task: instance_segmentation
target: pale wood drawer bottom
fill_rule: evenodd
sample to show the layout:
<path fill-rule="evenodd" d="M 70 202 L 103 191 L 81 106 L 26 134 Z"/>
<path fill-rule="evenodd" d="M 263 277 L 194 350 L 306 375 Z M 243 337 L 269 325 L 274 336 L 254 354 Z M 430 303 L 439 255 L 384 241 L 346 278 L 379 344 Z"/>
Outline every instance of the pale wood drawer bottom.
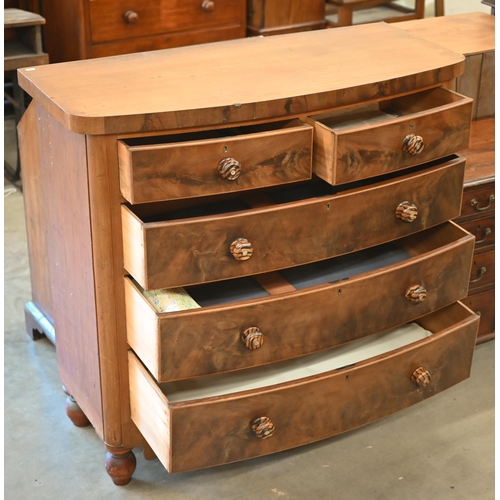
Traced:
<path fill-rule="evenodd" d="M 163 464 L 172 473 L 213 466 L 263 455 L 310 443 L 359 427 L 412 405 L 456 384 L 469 377 L 479 318 L 459 302 L 421 318 L 417 323 L 434 334 L 410 344 L 342 368 L 284 383 L 235 393 L 184 401 L 171 402 L 165 394 L 172 388 L 167 384 L 157 384 L 133 352 L 129 352 L 129 370 L 132 418 Z M 275 427 L 275 433 L 267 439 L 258 438 L 251 426 L 258 417 L 269 417 Z M 412 375 L 420 366 L 431 374 L 431 382 L 422 388 L 412 380 Z"/>

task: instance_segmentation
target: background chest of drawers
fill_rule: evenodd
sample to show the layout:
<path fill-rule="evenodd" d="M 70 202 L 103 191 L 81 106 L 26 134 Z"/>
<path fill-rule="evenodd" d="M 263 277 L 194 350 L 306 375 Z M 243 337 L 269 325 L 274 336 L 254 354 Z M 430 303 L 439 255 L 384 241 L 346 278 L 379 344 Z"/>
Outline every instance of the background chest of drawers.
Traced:
<path fill-rule="evenodd" d="M 40 9 L 46 19 L 45 34 L 45 46 L 52 62 L 75 60 L 138 52 L 246 37 L 246 0 L 162 0 L 154 2 L 143 0 L 124 1 L 120 0 L 72 0 L 68 1 L 54 0 L 41 0 Z"/>
<path fill-rule="evenodd" d="M 468 377 L 480 318 L 459 302 L 467 293 L 475 238 L 449 220 L 460 215 L 465 160 L 454 153 L 468 146 L 473 100 L 440 87 L 463 72 L 463 57 L 384 24 L 348 28 L 243 40 L 19 71 L 20 84 L 34 97 L 20 128 L 33 299 L 27 309 L 28 327 L 43 331 L 46 322 L 54 324 L 60 378 L 108 448 L 106 464 L 115 484 L 127 484 L 135 467 L 134 447 L 144 446 L 147 457 L 156 455 L 171 473 L 245 459 L 309 443 L 363 425 L 425 399 Z M 199 306 L 161 313 L 145 295 L 180 288 L 181 300 Z M 340 40 L 349 50 L 337 51 Z"/>
<path fill-rule="evenodd" d="M 464 182 L 464 194 L 462 212 L 456 222 L 476 236 L 476 247 L 468 298 L 463 301 L 481 316 L 478 343 L 494 338 L 495 320 L 494 285 L 495 193 L 495 106 L 495 17 L 485 13 L 471 13 L 398 23 L 396 26 L 420 37 L 466 56 L 464 73 L 447 84 L 449 88 L 474 99 L 470 146 L 467 150 L 460 152 L 467 160 Z"/>

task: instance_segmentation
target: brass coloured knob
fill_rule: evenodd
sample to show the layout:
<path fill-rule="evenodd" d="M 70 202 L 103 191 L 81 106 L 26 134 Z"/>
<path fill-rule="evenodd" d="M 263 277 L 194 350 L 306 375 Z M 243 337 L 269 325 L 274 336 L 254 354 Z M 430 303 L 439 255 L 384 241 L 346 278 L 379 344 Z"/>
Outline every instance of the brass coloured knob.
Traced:
<path fill-rule="evenodd" d="M 246 261 L 252 256 L 253 252 L 253 247 L 251 243 L 245 238 L 238 238 L 232 242 L 230 246 L 230 251 L 234 258 L 239 261 Z"/>
<path fill-rule="evenodd" d="M 425 146 L 424 140 L 421 136 L 413 134 L 408 134 L 403 140 L 403 145 L 402 150 L 413 156 L 419 154 L 424 150 Z"/>
<path fill-rule="evenodd" d="M 407 201 L 402 201 L 398 206 L 396 210 L 396 217 L 406 222 L 411 223 L 416 219 L 418 215 L 418 211 L 417 206 Z"/>
<path fill-rule="evenodd" d="M 424 286 L 420 285 L 414 285 L 409 288 L 408 289 L 405 295 L 406 299 L 416 304 L 423 302 L 426 298 L 427 294 L 427 292 Z"/>
<path fill-rule="evenodd" d="M 229 157 L 221 160 L 218 165 L 218 171 L 221 176 L 225 179 L 232 181 L 236 180 L 241 174 L 241 164 L 233 158 Z"/>
<path fill-rule="evenodd" d="M 268 417 L 264 416 L 256 419 L 252 424 L 252 429 L 257 437 L 261 439 L 266 439 L 272 436 L 275 431 L 275 427 L 271 420 Z"/>
<path fill-rule="evenodd" d="M 431 380 L 431 376 L 429 372 L 422 367 L 418 367 L 413 373 L 411 378 L 413 382 L 422 387 L 424 387 L 430 384 Z"/>
<path fill-rule="evenodd" d="M 250 327 L 245 330 L 241 335 L 241 339 L 247 349 L 254 350 L 260 348 L 264 343 L 264 335 L 258 327 Z"/>

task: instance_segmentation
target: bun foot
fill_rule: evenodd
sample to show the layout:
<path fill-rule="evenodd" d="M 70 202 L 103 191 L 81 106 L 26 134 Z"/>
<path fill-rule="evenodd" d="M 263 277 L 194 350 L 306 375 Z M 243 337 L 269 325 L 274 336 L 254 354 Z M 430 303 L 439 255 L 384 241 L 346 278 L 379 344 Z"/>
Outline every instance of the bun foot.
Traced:
<path fill-rule="evenodd" d="M 90 425 L 90 422 L 73 397 L 69 394 L 66 403 L 65 409 L 67 415 L 75 426 L 80 427 L 85 427 Z"/>
<path fill-rule="evenodd" d="M 123 486 L 129 483 L 136 467 L 136 458 L 134 454 L 131 450 L 119 450 L 113 449 L 113 451 L 108 451 L 105 460 L 105 467 L 114 484 L 118 486 Z"/>

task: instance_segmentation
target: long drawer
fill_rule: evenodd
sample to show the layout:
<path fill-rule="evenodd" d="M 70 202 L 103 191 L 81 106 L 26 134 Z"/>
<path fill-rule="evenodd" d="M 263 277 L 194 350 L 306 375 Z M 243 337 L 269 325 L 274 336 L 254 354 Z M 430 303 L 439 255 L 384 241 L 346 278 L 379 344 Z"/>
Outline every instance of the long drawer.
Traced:
<path fill-rule="evenodd" d="M 345 189 L 335 188 L 320 181 L 299 186 L 269 191 L 265 197 L 230 200 L 217 204 L 170 212 L 163 203 L 160 213 L 146 216 L 141 212 L 149 206 L 122 206 L 122 223 L 125 268 L 144 289 L 151 289 L 181 286 L 258 274 L 321 260 L 366 248 L 397 239 L 457 217 L 460 211 L 465 159 L 453 155 L 441 162 L 431 163 L 400 175 L 392 174 L 373 183 L 350 185 Z M 255 200 L 257 208 L 250 208 Z"/>
<path fill-rule="evenodd" d="M 232 0 L 161 0 L 153 2 L 149 2 L 142 0 L 115 0 L 111 2 L 104 0 L 92 0 L 90 4 L 91 34 L 93 42 L 101 42 L 160 34 L 166 34 L 174 32 L 191 31 L 221 26 L 236 25 L 245 25 L 245 7 L 243 2 Z"/>
<path fill-rule="evenodd" d="M 225 375 L 216 375 L 181 382 L 158 385 L 133 353 L 129 352 L 129 373 L 132 419 L 169 472 L 178 472 L 222 464 L 267 454 L 320 440 L 364 425 L 421 401 L 469 377 L 479 318 L 459 302 L 419 319 L 417 326 L 430 332 L 430 336 L 413 337 L 409 344 L 402 344 L 405 334 L 398 331 L 370 337 L 332 350 L 326 358 L 319 358 L 319 367 L 335 367 L 318 373 L 309 355 L 301 358 L 301 364 L 286 362 Z"/>
<path fill-rule="evenodd" d="M 314 147 L 314 172 L 328 182 L 335 185 L 370 177 L 405 168 L 442 157 L 468 147 L 473 100 L 442 88 L 436 88 L 386 101 L 314 116 L 309 119 L 315 130 Z"/>
<path fill-rule="evenodd" d="M 251 367 L 291 358 L 355 340 L 370 333 L 378 332 L 407 322 L 466 297 L 475 238 L 453 223 L 445 223 L 390 244 L 279 273 L 187 288 L 186 292 L 202 307 L 170 312 L 159 312 L 130 278 L 125 279 L 126 314 L 128 343 L 158 381 L 163 382 Z"/>

